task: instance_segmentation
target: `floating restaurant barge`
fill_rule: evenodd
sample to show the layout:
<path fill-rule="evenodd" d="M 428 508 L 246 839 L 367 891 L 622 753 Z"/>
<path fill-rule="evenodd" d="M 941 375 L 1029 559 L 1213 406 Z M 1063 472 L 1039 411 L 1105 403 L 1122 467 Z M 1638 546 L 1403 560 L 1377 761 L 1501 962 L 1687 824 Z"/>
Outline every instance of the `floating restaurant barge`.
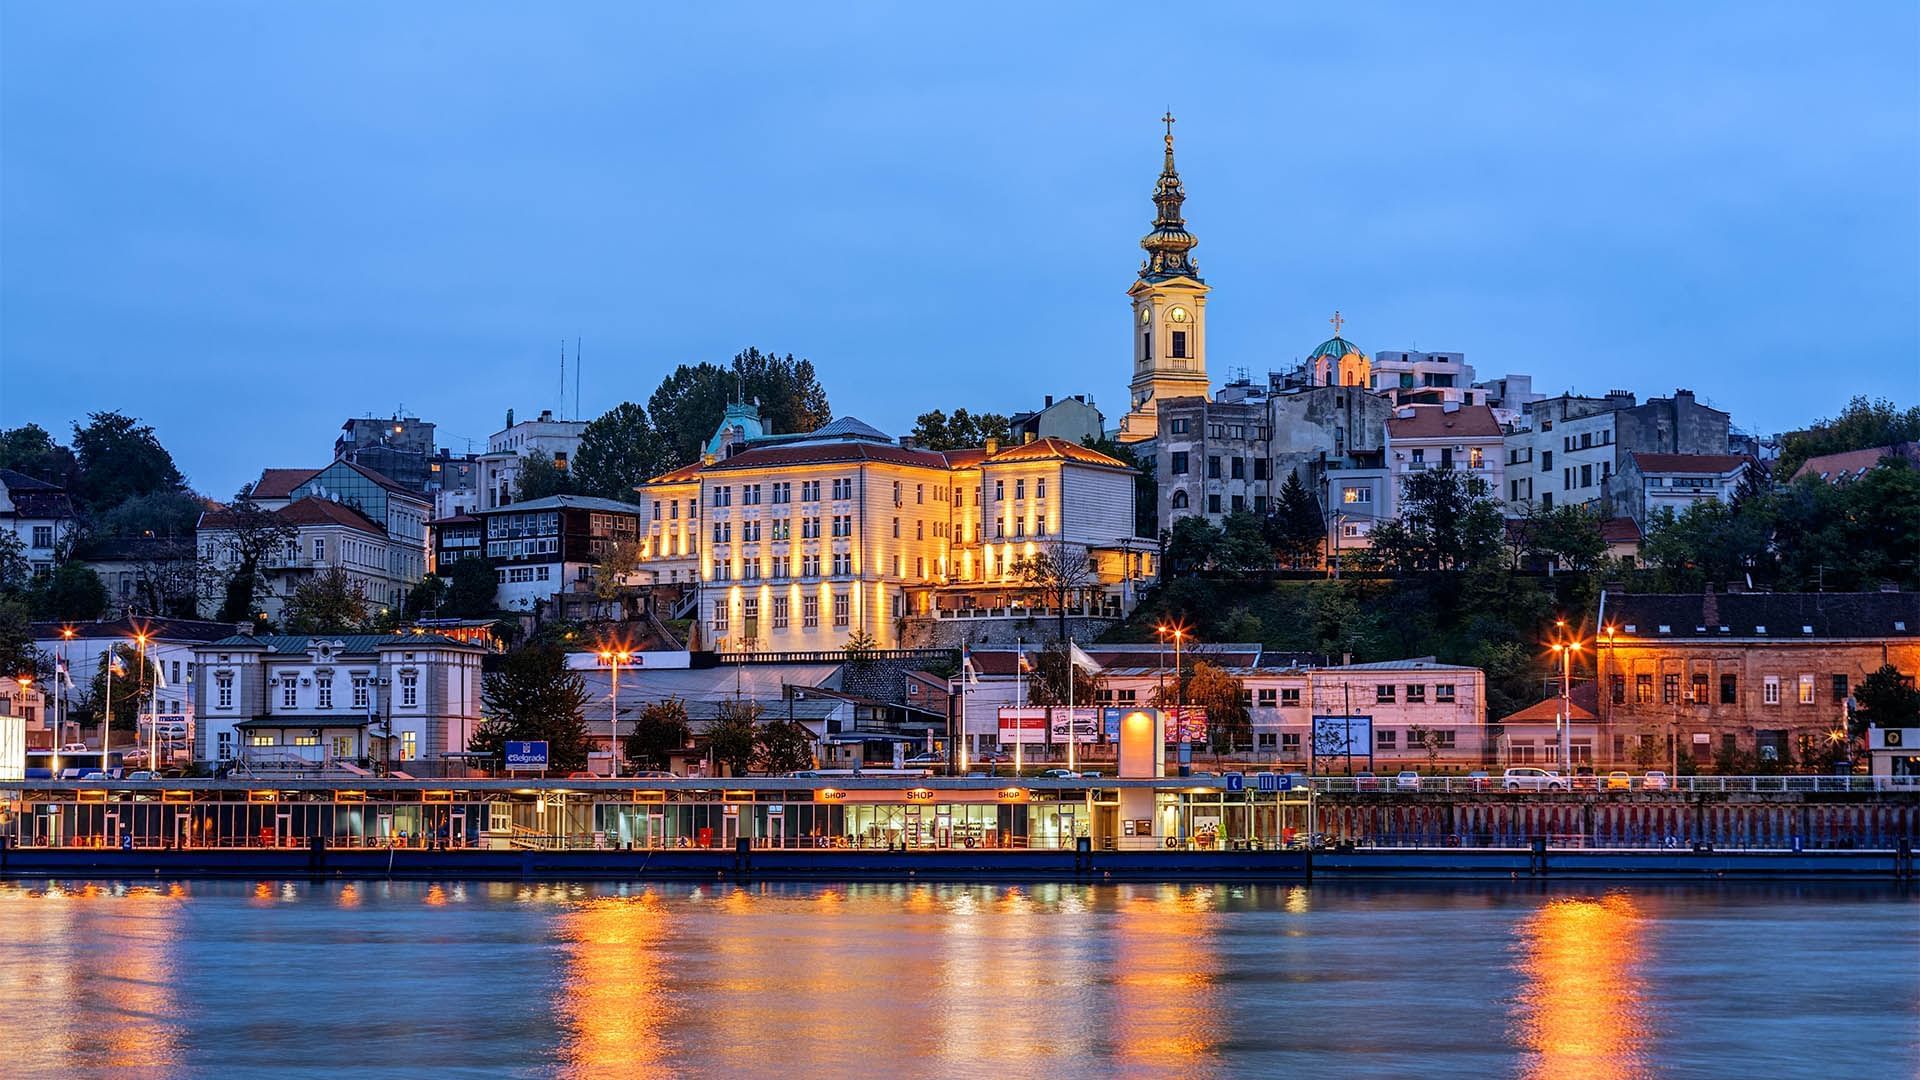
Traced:
<path fill-rule="evenodd" d="M 1312 805 L 1307 791 L 1227 790 L 1216 781 L 1156 779 L 1011 780 L 848 776 L 725 780 L 487 780 L 326 782 L 294 781 L 37 782 L 11 793 L 0 852 L 0 876 L 292 875 L 470 877 L 908 878 L 1295 879 L 1306 876 Z"/>

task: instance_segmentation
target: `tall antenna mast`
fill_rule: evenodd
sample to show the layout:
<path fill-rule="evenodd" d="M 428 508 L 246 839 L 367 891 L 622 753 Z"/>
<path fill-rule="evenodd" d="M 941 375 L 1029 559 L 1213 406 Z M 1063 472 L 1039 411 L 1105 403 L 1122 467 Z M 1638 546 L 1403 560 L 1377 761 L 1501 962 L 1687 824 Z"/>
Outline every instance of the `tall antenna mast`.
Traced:
<path fill-rule="evenodd" d="M 560 347 L 559 390 L 559 400 L 556 404 L 558 413 L 565 414 L 565 403 L 566 361 L 564 339 L 561 340 Z"/>
<path fill-rule="evenodd" d="M 580 395 L 581 375 L 581 340 L 577 335 L 576 340 L 575 363 L 575 414 L 573 419 L 577 420 L 581 419 Z"/>

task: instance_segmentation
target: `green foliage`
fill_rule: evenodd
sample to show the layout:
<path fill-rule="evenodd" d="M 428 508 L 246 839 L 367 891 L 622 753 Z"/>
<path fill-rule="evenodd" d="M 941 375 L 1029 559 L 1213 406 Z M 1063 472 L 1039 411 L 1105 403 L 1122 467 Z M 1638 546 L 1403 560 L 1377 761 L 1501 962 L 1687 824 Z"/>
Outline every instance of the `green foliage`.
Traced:
<path fill-rule="evenodd" d="M 0 591 L 18 592 L 27 588 L 31 581 L 31 565 L 26 556 L 24 543 L 13 529 L 0 530 Z"/>
<path fill-rule="evenodd" d="M 1778 476 L 1791 477 L 1807 458 L 1832 453 L 1886 446 L 1901 442 L 1920 440 L 1920 406 L 1900 410 L 1888 399 L 1869 400 L 1864 396 L 1855 396 L 1838 416 L 1819 421 L 1808 430 L 1789 434 L 1784 440 L 1777 470 Z"/>
<path fill-rule="evenodd" d="M 341 568 L 334 567 L 302 581 L 287 600 L 282 613 L 287 632 L 293 634 L 318 634 L 351 632 L 363 629 L 369 624 L 369 605 L 361 586 Z"/>
<path fill-rule="evenodd" d="M 583 711 L 590 697 L 583 675 L 567 667 L 566 652 L 554 645 L 531 645 L 501 655 L 498 670 L 484 676 L 482 694 L 485 719 L 469 744 L 470 751 L 503 754 L 505 741 L 543 740 L 549 743 L 550 768 L 563 771 L 583 769 L 587 762 L 589 742 Z"/>
<path fill-rule="evenodd" d="M 1689 506 L 1678 516 L 1665 507 L 1652 515 L 1646 526 L 1641 548 L 1642 561 L 1657 571 L 1657 586 L 1663 592 L 1697 592 L 1706 584 L 1742 580 L 1765 559 L 1767 552 L 1767 529 L 1757 514 L 1739 512 L 1732 505 L 1704 499 Z"/>
<path fill-rule="evenodd" d="M 754 702 L 738 699 L 722 702 L 718 709 L 718 715 L 706 731 L 713 759 L 728 770 L 728 775 L 742 776 L 747 774 L 758 752 L 760 707 Z"/>
<path fill-rule="evenodd" d="M 1067 660 L 1068 651 L 1063 642 L 1057 642 L 1048 646 L 1033 658 L 1032 668 L 1025 682 L 1029 704 L 1039 706 L 1064 706 L 1068 704 L 1068 690 L 1067 675 L 1070 666 Z M 1074 703 L 1075 707 L 1095 704 L 1098 692 L 1098 680 L 1094 674 L 1073 665 L 1074 678 L 1073 685 Z"/>
<path fill-rule="evenodd" d="M 25 604 L 15 598 L 0 593 L 0 678 L 8 678 L 36 672 L 40 667 L 41 658 L 34 642 L 30 613 Z"/>
<path fill-rule="evenodd" d="M 635 489 L 653 477 L 673 467 L 673 453 L 666 439 L 655 427 L 643 407 L 631 402 L 624 402 L 587 425 L 572 463 L 573 478 L 580 493 L 631 503 L 636 499 Z"/>
<path fill-rule="evenodd" d="M 814 765 L 813 738 L 811 733 L 803 724 L 783 719 L 776 719 L 765 724 L 759 729 L 755 763 L 764 772 L 778 774 L 808 769 Z"/>
<path fill-rule="evenodd" d="M 239 622 L 253 619 L 259 611 L 258 598 L 267 589 L 261 569 L 274 554 L 282 550 L 295 536 L 295 530 L 283 522 L 276 512 L 262 508 L 251 499 L 248 488 L 243 488 L 227 510 L 223 541 L 230 549 L 234 564 L 224 585 L 223 602 L 217 617 L 222 621 Z"/>
<path fill-rule="evenodd" d="M 90 413 L 87 426 L 74 425 L 73 445 L 79 472 L 74 492 L 84 507 L 92 513 L 104 513 L 132 497 L 160 493 L 174 493 L 183 490 L 185 483 L 171 456 L 159 442 L 152 427 L 115 411 Z"/>
<path fill-rule="evenodd" d="M 691 743 L 691 729 L 683 700 L 670 697 L 646 705 L 637 716 L 633 733 L 626 740 L 624 750 L 629 764 L 642 768 L 665 769 L 670 765 L 669 754 L 686 748 Z"/>
<path fill-rule="evenodd" d="M 855 629 L 841 650 L 849 663 L 863 663 L 873 660 L 877 654 L 878 646 L 876 639 L 864 629 Z"/>
<path fill-rule="evenodd" d="M 1067 636 L 1067 611 L 1079 605 L 1086 591 L 1096 583 L 1085 547 L 1068 541 L 1057 532 L 1038 546 L 1033 554 L 1017 558 L 1010 566 L 1011 576 L 1029 592 L 1037 605 L 1054 611 L 1057 624 L 1056 639 L 1064 641 Z"/>
<path fill-rule="evenodd" d="M 434 574 L 428 574 L 410 590 L 405 602 L 403 612 L 406 619 L 415 620 L 430 615 L 444 603 L 449 588 L 446 579 Z"/>
<path fill-rule="evenodd" d="M 1856 705 L 1849 724 L 1854 735 L 1862 735 L 1869 725 L 1885 728 L 1911 727 L 1920 726 L 1920 694 L 1892 664 L 1886 664 L 1868 675 L 1854 691 Z"/>
<path fill-rule="evenodd" d="M 37 479 L 63 486 L 69 486 L 79 469 L 72 450 L 56 443 L 49 432 L 37 425 L 30 423 L 20 427 L 0 431 L 0 468 L 12 469 Z"/>
<path fill-rule="evenodd" d="M 150 659 L 142 665 L 140 650 L 131 644 L 117 644 L 101 656 L 92 680 L 87 706 L 91 718 L 97 721 L 103 710 L 110 709 L 110 722 L 113 729 L 132 731 L 136 728 L 139 715 L 153 695 L 159 678 L 158 663 Z M 111 658 L 118 655 L 124 673 L 110 673 Z"/>
<path fill-rule="evenodd" d="M 1573 505 L 1545 508 L 1534 505 L 1529 507 L 1519 526 L 1521 554 L 1544 564 L 1550 570 L 1566 569 L 1578 572 L 1590 572 L 1598 566 L 1606 550 L 1598 516 L 1585 506 Z"/>
<path fill-rule="evenodd" d="M 1229 514 L 1223 519 L 1220 547 L 1216 558 L 1220 568 L 1238 572 L 1250 572 L 1270 569 L 1273 563 L 1273 552 L 1262 520 L 1249 512 L 1242 511 Z"/>
<path fill-rule="evenodd" d="M 1252 745 L 1250 713 L 1244 701 L 1245 689 L 1243 681 L 1214 665 L 1200 660 L 1184 673 L 1185 688 L 1176 701 L 1206 709 L 1209 740 L 1216 754 Z"/>
<path fill-rule="evenodd" d="M 568 470 L 560 466 L 547 454 L 531 452 L 521 456 L 514 483 L 514 501 L 527 502 L 556 495 L 576 493 L 575 481 Z"/>
<path fill-rule="evenodd" d="M 207 507 L 201 498 L 182 490 L 167 490 L 134 495 L 96 516 L 91 525 L 93 535 L 107 537 L 193 537 L 200 516 Z"/>
<path fill-rule="evenodd" d="M 669 453 L 669 468 L 694 462 L 723 419 L 727 403 L 739 395 L 758 403 L 760 415 L 774 433 L 810 432 L 833 418 L 825 389 L 818 383 L 812 362 L 747 349 L 725 367 L 707 363 L 679 366 L 661 382 L 648 401 L 646 411 Z"/>
<path fill-rule="evenodd" d="M 1163 534 L 1163 579 L 1174 579 L 1200 573 L 1218 564 L 1224 552 L 1225 537 L 1221 530 L 1199 514 L 1177 518 L 1170 532 Z"/>
<path fill-rule="evenodd" d="M 92 568 L 79 563 L 69 562 L 59 566 L 43 580 L 37 583 L 34 591 L 39 613 L 45 619 L 71 622 L 91 621 L 102 617 L 109 603 L 108 593 L 100 578 Z"/>
<path fill-rule="evenodd" d="M 442 616 L 458 618 L 481 618 L 496 612 L 496 593 L 498 582 L 496 571 L 487 560 L 475 556 L 456 560 L 442 571 L 448 582 L 448 589 L 441 608 Z"/>
<path fill-rule="evenodd" d="M 1412 473 L 1406 480 L 1398 518 L 1378 523 L 1371 532 L 1371 547 L 1354 557 L 1359 564 L 1392 571 L 1456 570 L 1498 558 L 1503 548 L 1504 522 L 1499 506 L 1485 480 L 1449 467 Z"/>
<path fill-rule="evenodd" d="M 1268 540 L 1285 564 L 1296 570 L 1310 568 L 1318 564 L 1326 542 L 1327 530 L 1318 501 L 1300 480 L 1297 472 L 1291 472 L 1283 485 L 1274 511 L 1267 521 Z"/>
<path fill-rule="evenodd" d="M 996 413 L 973 414 L 964 408 L 957 408 L 950 416 L 941 410 L 928 411 L 919 416 L 910 435 L 918 445 L 927 449 L 943 451 L 981 447 L 991 438 L 1006 443 L 1010 438 L 1010 425 L 1007 416 Z"/>

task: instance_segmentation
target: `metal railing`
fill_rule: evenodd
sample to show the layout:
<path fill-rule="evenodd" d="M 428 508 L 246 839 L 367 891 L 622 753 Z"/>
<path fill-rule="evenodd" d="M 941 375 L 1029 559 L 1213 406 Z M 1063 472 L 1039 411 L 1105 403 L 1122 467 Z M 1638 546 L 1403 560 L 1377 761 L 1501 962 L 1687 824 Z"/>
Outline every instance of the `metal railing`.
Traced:
<path fill-rule="evenodd" d="M 1506 778 L 1502 772 L 1490 771 L 1486 776 L 1430 775 L 1320 776 L 1311 779 L 1312 788 L 1318 793 L 1397 795 L 1493 793 L 1512 794 L 1591 792 L 1606 794 L 1645 793 L 1652 794 L 1839 793 L 1920 792 L 1920 777 L 1801 775 L 1732 776 L 1714 775 L 1670 776 L 1650 782 L 1642 773 L 1617 778 L 1604 775 Z"/>

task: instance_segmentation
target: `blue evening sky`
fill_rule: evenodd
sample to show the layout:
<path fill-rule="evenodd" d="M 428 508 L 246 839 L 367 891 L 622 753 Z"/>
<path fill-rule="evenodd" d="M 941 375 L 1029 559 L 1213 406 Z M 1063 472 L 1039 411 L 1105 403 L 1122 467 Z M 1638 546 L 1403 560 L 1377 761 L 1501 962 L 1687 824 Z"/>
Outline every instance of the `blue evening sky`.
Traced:
<path fill-rule="evenodd" d="M 223 498 L 262 467 L 323 464 L 342 419 L 400 408 L 434 421 L 454 449 L 557 401 L 559 340 L 585 338 L 584 414 L 645 396 L 677 362 L 726 359 L 749 344 L 813 358 L 837 410 L 899 432 L 928 407 L 1018 410 L 1048 394 L 1091 393 L 1113 422 L 1124 408 L 1129 349 L 1126 296 L 1150 217 L 1162 111 L 1172 107 L 1200 267 L 1212 286 L 1210 373 L 1285 367 L 1326 337 L 1335 307 L 1362 348 L 1463 349 L 1482 377 L 1525 371 L 1546 391 L 1693 388 L 1748 430 L 1776 432 L 1837 411 L 1853 393 L 1920 398 L 1920 7 L 1904 2 L 1838 4 L 983 5 L 7 3 L 0 22 L 0 426 L 35 421 L 61 433 L 84 412 L 115 407 L 151 421 L 198 489 Z"/>

